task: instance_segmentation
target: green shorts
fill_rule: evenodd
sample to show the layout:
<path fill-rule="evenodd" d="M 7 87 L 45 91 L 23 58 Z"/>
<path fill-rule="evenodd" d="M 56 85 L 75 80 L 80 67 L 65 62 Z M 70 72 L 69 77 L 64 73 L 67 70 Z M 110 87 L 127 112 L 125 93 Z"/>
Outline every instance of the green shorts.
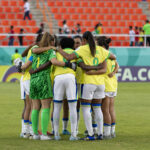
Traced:
<path fill-rule="evenodd" d="M 34 77 L 32 78 L 31 76 L 30 85 L 30 98 L 34 100 L 35 99 L 40 99 L 40 100 L 44 99 L 48 99 L 53 97 L 53 92 L 51 82 L 50 76 L 51 75 L 47 74 L 45 75 Z"/>

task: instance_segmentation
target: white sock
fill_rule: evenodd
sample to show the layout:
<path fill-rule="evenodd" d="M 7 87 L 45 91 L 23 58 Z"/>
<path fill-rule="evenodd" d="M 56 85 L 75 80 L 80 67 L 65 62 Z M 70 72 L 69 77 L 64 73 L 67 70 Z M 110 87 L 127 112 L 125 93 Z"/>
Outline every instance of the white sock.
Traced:
<path fill-rule="evenodd" d="M 111 134 L 114 134 L 115 132 L 115 123 L 112 123 L 111 126 Z"/>
<path fill-rule="evenodd" d="M 77 127 L 76 130 L 78 134 L 79 121 L 80 119 L 80 110 L 78 108 L 77 113 Z"/>
<path fill-rule="evenodd" d="M 21 129 L 21 133 L 24 133 L 24 120 L 23 118 L 21 122 L 22 128 Z"/>
<path fill-rule="evenodd" d="M 34 135 L 32 127 L 32 123 L 29 124 L 29 129 L 30 135 Z"/>
<path fill-rule="evenodd" d="M 88 131 L 89 136 L 93 136 L 94 132 L 93 134 L 92 121 L 92 120 L 90 109 L 92 108 L 86 105 L 82 105 L 82 104 L 81 102 L 82 108 L 82 109 L 84 120 L 86 127 L 86 128 Z"/>
<path fill-rule="evenodd" d="M 76 128 L 77 126 L 77 113 L 76 109 L 77 105 L 77 102 L 70 102 L 68 103 L 69 107 L 70 116 L 71 128 L 71 135 L 75 137 L 77 136 Z"/>
<path fill-rule="evenodd" d="M 95 119 L 97 123 L 98 136 L 99 135 L 103 135 L 103 113 L 102 115 L 101 107 L 99 106 L 94 106 L 95 104 L 93 106 L 93 110 L 95 114 Z"/>
<path fill-rule="evenodd" d="M 92 125 L 94 134 L 97 134 L 97 125 L 94 111 L 91 112 L 92 116 Z"/>
<path fill-rule="evenodd" d="M 59 136 L 59 125 L 60 113 L 62 105 L 62 103 L 60 103 L 54 102 L 54 105 L 53 118 L 54 132 L 55 136 Z"/>
<path fill-rule="evenodd" d="M 111 134 L 111 125 L 107 124 L 104 123 L 104 136 L 110 136 Z"/>
<path fill-rule="evenodd" d="M 63 118 L 63 130 L 67 130 L 68 124 L 68 118 Z"/>
<path fill-rule="evenodd" d="M 29 134 L 30 133 L 30 129 L 29 131 L 30 128 L 30 125 L 29 124 L 25 124 L 24 127 L 24 133 Z"/>

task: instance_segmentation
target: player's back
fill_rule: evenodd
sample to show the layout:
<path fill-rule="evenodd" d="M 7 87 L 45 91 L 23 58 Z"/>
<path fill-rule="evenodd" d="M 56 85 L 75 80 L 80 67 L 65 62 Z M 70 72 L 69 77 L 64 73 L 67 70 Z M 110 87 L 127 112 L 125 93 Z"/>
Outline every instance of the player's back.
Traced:
<path fill-rule="evenodd" d="M 69 73 L 75 75 L 76 74 L 75 71 L 72 70 L 72 69 L 65 67 L 54 66 L 54 77 L 58 76 L 56 75 L 67 74 Z M 57 60 L 67 62 L 67 61 L 61 54 L 57 52 L 56 54 Z M 75 51 L 70 48 L 64 48 L 66 49 L 62 49 L 67 53 L 70 54 L 74 52 Z M 70 62 L 72 62 L 76 61 L 74 60 L 72 61 Z"/>

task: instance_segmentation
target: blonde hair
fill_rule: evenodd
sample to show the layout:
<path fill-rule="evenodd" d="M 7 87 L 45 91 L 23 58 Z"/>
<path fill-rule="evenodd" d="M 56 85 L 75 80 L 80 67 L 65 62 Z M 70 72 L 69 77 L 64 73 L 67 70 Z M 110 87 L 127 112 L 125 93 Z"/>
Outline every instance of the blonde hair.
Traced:
<path fill-rule="evenodd" d="M 51 46 L 51 42 L 54 41 L 54 37 L 50 34 L 51 33 L 45 32 L 42 37 L 41 41 L 39 43 L 39 47 L 44 47 Z"/>

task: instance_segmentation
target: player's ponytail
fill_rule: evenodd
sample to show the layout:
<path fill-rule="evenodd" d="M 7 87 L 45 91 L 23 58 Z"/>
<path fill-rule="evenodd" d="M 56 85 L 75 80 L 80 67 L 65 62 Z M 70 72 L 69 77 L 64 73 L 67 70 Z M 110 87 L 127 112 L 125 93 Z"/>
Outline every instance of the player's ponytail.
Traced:
<path fill-rule="evenodd" d="M 46 47 L 51 45 L 51 41 L 54 41 L 54 37 L 50 34 L 51 33 L 45 32 L 42 37 L 41 41 L 39 42 L 39 46 L 42 47 Z"/>
<path fill-rule="evenodd" d="M 94 57 L 96 53 L 96 46 L 93 35 L 92 34 L 90 31 L 86 31 L 83 35 L 83 39 L 85 39 L 89 45 L 92 57 L 93 56 Z"/>

